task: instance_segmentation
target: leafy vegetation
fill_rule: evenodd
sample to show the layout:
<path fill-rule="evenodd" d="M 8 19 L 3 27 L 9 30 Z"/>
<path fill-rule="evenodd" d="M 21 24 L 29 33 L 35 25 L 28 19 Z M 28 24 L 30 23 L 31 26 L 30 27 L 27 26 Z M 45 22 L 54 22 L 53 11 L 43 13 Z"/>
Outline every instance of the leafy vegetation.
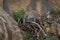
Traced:
<path fill-rule="evenodd" d="M 21 10 L 17 10 L 13 12 L 14 14 L 13 13 L 14 19 L 18 22 L 22 17 L 24 12 L 24 8 L 19 9 Z"/>
<path fill-rule="evenodd" d="M 31 38 L 29 33 L 27 33 L 25 39 L 26 40 L 30 40 L 30 38 Z"/>

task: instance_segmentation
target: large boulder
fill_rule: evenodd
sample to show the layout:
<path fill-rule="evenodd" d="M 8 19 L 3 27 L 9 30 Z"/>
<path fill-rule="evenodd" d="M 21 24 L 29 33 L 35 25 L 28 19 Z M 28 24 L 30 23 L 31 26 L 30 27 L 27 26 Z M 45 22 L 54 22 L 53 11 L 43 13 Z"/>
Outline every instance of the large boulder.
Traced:
<path fill-rule="evenodd" d="M 0 40 L 22 40 L 23 37 L 22 37 L 20 29 L 18 27 L 17 21 L 16 23 L 15 20 L 7 13 L 1 8 L 0 9 Z"/>

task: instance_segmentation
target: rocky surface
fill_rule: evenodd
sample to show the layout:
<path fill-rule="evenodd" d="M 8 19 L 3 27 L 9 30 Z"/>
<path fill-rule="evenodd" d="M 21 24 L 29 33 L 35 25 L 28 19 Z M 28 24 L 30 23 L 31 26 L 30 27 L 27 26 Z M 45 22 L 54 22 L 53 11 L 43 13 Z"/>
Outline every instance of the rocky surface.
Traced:
<path fill-rule="evenodd" d="M 18 25 L 12 17 L 1 8 L 0 9 L 0 40 L 22 40 L 22 36 L 19 28 L 18 29 Z"/>
<path fill-rule="evenodd" d="M 23 7 L 26 8 L 26 7 L 30 2 L 30 0 L 8 0 L 8 5 L 9 3 L 10 9 L 11 11 L 16 10 Z M 56 6 L 60 9 L 60 0 L 48 0 L 48 1 L 53 7 Z M 38 8 L 40 12 L 40 7 L 38 6 L 42 6 L 41 5 L 39 0 L 37 0 L 37 10 Z M 4 0 L 0 0 L 0 6 L 2 6 L 2 1 Z"/>

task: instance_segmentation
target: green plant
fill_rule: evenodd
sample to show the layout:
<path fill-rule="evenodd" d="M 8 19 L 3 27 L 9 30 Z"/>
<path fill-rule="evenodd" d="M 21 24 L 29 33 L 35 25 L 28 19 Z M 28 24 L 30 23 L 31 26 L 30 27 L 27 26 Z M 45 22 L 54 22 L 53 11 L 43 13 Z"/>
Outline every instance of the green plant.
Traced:
<path fill-rule="evenodd" d="M 22 17 L 25 10 L 24 9 L 24 8 L 19 9 L 21 10 L 17 10 L 13 12 L 14 19 L 18 22 Z"/>
<path fill-rule="evenodd" d="M 26 40 L 30 40 L 30 38 L 31 38 L 29 33 L 27 33 L 25 39 Z"/>

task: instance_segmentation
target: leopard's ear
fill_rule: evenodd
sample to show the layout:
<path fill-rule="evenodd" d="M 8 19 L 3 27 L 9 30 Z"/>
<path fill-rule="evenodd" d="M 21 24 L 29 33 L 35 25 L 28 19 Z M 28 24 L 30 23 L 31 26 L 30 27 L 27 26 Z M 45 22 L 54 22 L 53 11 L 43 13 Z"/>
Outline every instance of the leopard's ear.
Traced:
<path fill-rule="evenodd" d="M 8 0 L 3 0 L 3 8 L 6 12 L 10 14 L 10 10 L 8 5 L 8 1 L 7 3 Z"/>

